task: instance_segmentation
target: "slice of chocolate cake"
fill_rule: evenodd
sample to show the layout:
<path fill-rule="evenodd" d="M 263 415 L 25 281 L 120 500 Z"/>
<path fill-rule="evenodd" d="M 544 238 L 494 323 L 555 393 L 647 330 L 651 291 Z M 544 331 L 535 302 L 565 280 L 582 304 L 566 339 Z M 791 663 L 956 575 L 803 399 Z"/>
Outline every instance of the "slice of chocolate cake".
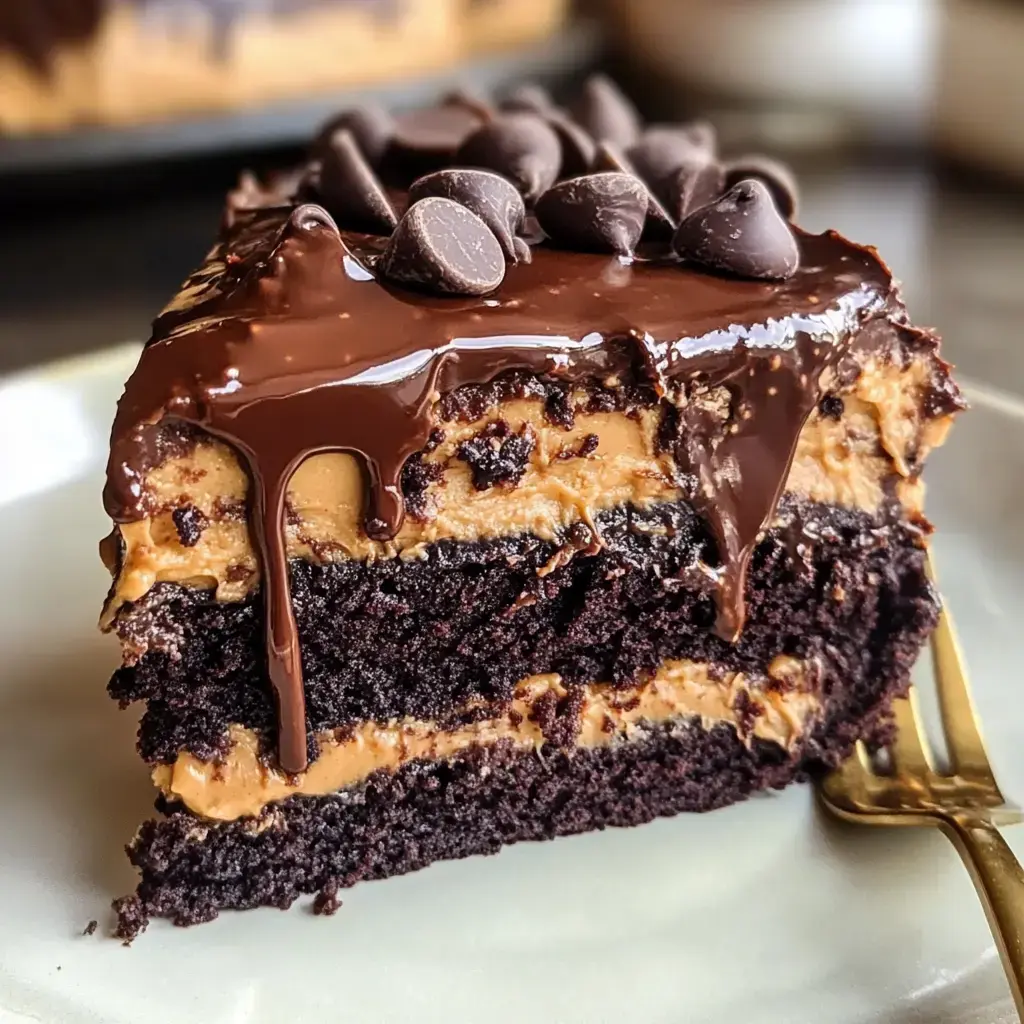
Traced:
<path fill-rule="evenodd" d="M 785 173 L 767 161 L 720 162 L 706 125 L 643 128 L 628 102 L 604 80 L 593 80 L 570 115 L 530 88 L 500 107 L 469 97 L 395 120 L 364 110 L 339 115 L 315 143 L 308 165 L 274 184 L 248 180 L 230 198 L 219 242 L 159 319 L 117 410 L 105 501 L 116 528 L 102 549 L 114 578 L 101 623 L 120 638 L 124 661 L 109 690 L 121 703 L 145 702 L 138 743 L 160 793 L 157 818 L 144 824 L 128 850 L 142 877 L 137 894 L 119 902 L 121 934 L 131 937 L 155 914 L 187 925 L 229 908 L 287 905 L 304 892 L 331 906 L 336 888 L 511 844 L 722 806 L 838 762 L 859 738 L 879 738 L 937 611 L 925 574 L 921 466 L 962 404 L 932 333 L 911 327 L 888 271 L 877 255 L 832 233 L 813 237 L 790 225 L 796 199 Z"/>

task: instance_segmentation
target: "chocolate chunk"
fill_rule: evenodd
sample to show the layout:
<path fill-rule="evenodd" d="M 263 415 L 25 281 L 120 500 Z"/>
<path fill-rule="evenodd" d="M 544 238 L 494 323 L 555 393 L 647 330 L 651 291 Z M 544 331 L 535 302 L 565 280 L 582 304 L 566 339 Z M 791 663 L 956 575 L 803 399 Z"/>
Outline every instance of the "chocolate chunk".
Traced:
<path fill-rule="evenodd" d="M 505 260 L 500 243 L 481 218 L 457 202 L 443 197 L 429 196 L 412 205 L 401 219 L 380 261 L 380 269 L 388 279 L 444 294 L 459 295 L 483 295 L 497 288 L 505 275 Z"/>
<path fill-rule="evenodd" d="M 587 130 L 597 142 L 608 141 L 625 150 L 636 143 L 641 134 L 641 119 L 633 104 L 610 79 L 602 75 L 594 75 L 587 80 L 579 97 L 572 109 L 573 118 Z"/>
<path fill-rule="evenodd" d="M 488 98 L 477 92 L 467 87 L 460 87 L 445 95 L 441 101 L 441 106 L 461 108 L 474 115 L 483 122 L 490 121 L 494 117 L 496 112 L 494 106 Z"/>
<path fill-rule="evenodd" d="M 523 226 L 526 213 L 522 197 L 513 185 L 505 178 L 495 172 L 471 169 L 450 169 L 436 172 L 419 179 L 411 187 L 409 193 L 410 205 L 428 196 L 440 196 L 458 202 L 481 218 L 494 234 L 501 245 L 508 260 L 518 262 L 518 255 L 514 242 L 515 236 Z"/>
<path fill-rule="evenodd" d="M 553 129 L 559 140 L 562 155 L 560 174 L 564 177 L 572 177 L 584 174 L 591 170 L 596 154 L 596 144 L 589 134 L 582 127 L 560 112 L 552 111 L 544 115 L 547 123 Z"/>
<path fill-rule="evenodd" d="M 552 128 L 536 115 L 525 113 L 514 113 L 503 115 L 477 129 L 461 146 L 456 156 L 457 163 L 489 169 L 505 176 L 520 190 L 528 201 L 534 200 L 551 186 L 558 177 L 561 163 L 561 148 L 558 137 Z"/>
<path fill-rule="evenodd" d="M 554 103 L 548 91 L 535 83 L 525 83 L 514 89 L 500 104 L 500 110 L 507 112 L 528 112 L 540 114 L 546 114 L 554 109 Z"/>
<path fill-rule="evenodd" d="M 201 509 L 190 504 L 172 510 L 172 519 L 180 544 L 184 547 L 195 547 L 209 523 L 208 519 Z"/>
<path fill-rule="evenodd" d="M 640 239 L 648 212 L 649 196 L 644 184 L 634 176 L 619 172 L 602 172 L 561 182 L 543 195 L 536 205 L 536 216 L 541 226 L 555 243 L 581 248 L 631 255 Z"/>
<path fill-rule="evenodd" d="M 671 217 L 666 207 L 654 193 L 644 184 L 649 196 L 648 214 L 644 232 L 651 238 L 663 240 L 671 238 L 679 222 Z M 595 172 L 612 171 L 628 174 L 642 182 L 642 178 L 637 173 L 631 163 L 614 143 L 602 142 L 598 143 L 592 167 Z"/>
<path fill-rule="evenodd" d="M 767 187 L 760 181 L 747 179 L 737 184 L 718 200 L 693 212 L 682 221 L 673 239 L 674 250 L 684 259 L 718 270 L 755 279 L 778 280 L 793 276 L 799 264 L 799 250 L 791 228 L 780 213 Z"/>
<path fill-rule="evenodd" d="M 518 433 L 513 433 L 505 420 L 496 420 L 473 437 L 459 443 L 455 456 L 468 464 L 471 471 L 474 488 L 480 492 L 496 486 L 515 487 L 520 483 L 528 467 L 530 457 L 536 446 L 536 436 L 529 424 L 524 425 Z"/>
<path fill-rule="evenodd" d="M 717 199 L 725 190 L 725 175 L 723 166 L 716 162 L 699 159 L 694 162 L 687 162 L 680 166 L 669 179 L 662 183 L 660 197 L 669 216 L 677 224 L 693 211 Z"/>
<path fill-rule="evenodd" d="M 837 421 L 841 419 L 845 410 L 845 404 L 841 396 L 833 393 L 823 395 L 819 402 L 818 407 L 820 415 L 824 418 Z"/>
<path fill-rule="evenodd" d="M 482 124 L 480 116 L 460 106 L 442 106 L 433 108 L 411 111 L 396 118 L 391 146 L 391 158 L 398 164 L 409 162 L 418 168 L 425 165 L 438 166 L 451 161 L 465 139 Z"/>
<path fill-rule="evenodd" d="M 798 208 L 799 192 L 796 179 L 788 167 L 778 161 L 766 156 L 754 154 L 745 156 L 729 161 L 725 166 L 725 185 L 730 188 L 743 179 L 756 179 L 762 181 L 770 190 L 781 213 L 789 220 L 794 220 Z"/>
<path fill-rule="evenodd" d="M 391 113 L 376 105 L 366 105 L 361 107 L 345 111 L 329 120 L 321 129 L 313 143 L 312 152 L 313 159 L 322 159 L 335 133 L 340 130 L 347 130 L 352 134 L 360 151 L 371 167 L 378 167 L 394 134 L 395 123 Z"/>
<path fill-rule="evenodd" d="M 387 196 L 373 171 L 360 152 L 354 137 L 348 130 L 342 129 L 334 133 L 323 155 L 316 190 L 323 205 L 342 226 L 371 233 L 389 234 L 397 224 L 397 216 Z"/>

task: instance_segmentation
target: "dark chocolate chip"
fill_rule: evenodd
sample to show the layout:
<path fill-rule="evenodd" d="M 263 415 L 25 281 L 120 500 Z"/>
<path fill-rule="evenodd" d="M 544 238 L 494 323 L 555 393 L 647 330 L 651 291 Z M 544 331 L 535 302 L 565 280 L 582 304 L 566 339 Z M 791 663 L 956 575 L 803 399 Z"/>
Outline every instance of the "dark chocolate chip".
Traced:
<path fill-rule="evenodd" d="M 717 270 L 755 279 L 780 280 L 793 276 L 799 264 L 799 250 L 792 230 L 777 208 L 769 190 L 761 181 L 746 179 L 737 184 L 718 200 L 693 212 L 682 221 L 673 239 L 674 250 L 685 259 Z"/>
<path fill-rule="evenodd" d="M 360 151 L 372 168 L 378 166 L 394 134 L 395 123 L 391 113 L 373 104 L 345 111 L 329 120 L 321 129 L 313 144 L 312 153 L 313 159 L 321 159 L 335 132 L 345 130 L 351 132 Z"/>
<path fill-rule="evenodd" d="M 546 89 L 534 83 L 525 83 L 514 89 L 500 104 L 500 110 L 507 112 L 529 112 L 541 114 L 546 114 L 554 109 L 554 104 L 552 98 Z"/>
<path fill-rule="evenodd" d="M 528 264 L 532 262 L 533 253 L 530 244 L 524 239 L 520 237 L 515 237 L 513 241 L 516 255 L 516 262 Z"/>
<path fill-rule="evenodd" d="M 644 133 L 645 137 L 652 134 L 669 133 L 682 138 L 691 146 L 704 152 L 709 159 L 716 158 L 718 149 L 716 130 L 711 123 L 703 120 L 695 120 L 690 122 L 672 123 L 661 123 L 648 126 Z"/>
<path fill-rule="evenodd" d="M 380 261 L 380 269 L 387 279 L 449 295 L 483 295 L 496 289 L 504 278 L 505 260 L 500 243 L 481 218 L 455 201 L 442 197 L 430 196 L 412 205 L 398 224 Z"/>
<path fill-rule="evenodd" d="M 725 166 L 725 183 L 727 188 L 745 179 L 756 179 L 761 181 L 770 189 L 781 213 L 789 220 L 794 220 L 798 209 L 799 191 L 795 177 L 789 168 L 780 162 L 767 156 L 752 154 L 729 161 Z"/>
<path fill-rule="evenodd" d="M 317 193 L 323 205 L 341 225 L 347 228 L 374 233 L 389 234 L 397 224 L 397 216 L 385 192 L 368 163 L 363 157 L 353 136 L 349 131 L 342 129 L 334 133 L 324 152 L 317 184 Z"/>
<path fill-rule="evenodd" d="M 439 162 L 450 161 L 468 136 L 482 124 L 480 116 L 460 106 L 442 106 L 411 111 L 396 117 L 392 148 L 398 157 L 407 156 L 420 160 L 424 158 Z"/>
<path fill-rule="evenodd" d="M 561 161 L 561 148 L 558 137 L 552 128 L 536 115 L 525 113 L 514 113 L 502 115 L 479 128 L 465 140 L 456 157 L 458 163 L 493 170 L 507 177 L 523 194 L 528 201 L 534 200 L 551 186 L 558 177 Z"/>
<path fill-rule="evenodd" d="M 725 190 L 724 168 L 718 162 L 699 159 L 694 162 L 687 162 L 676 169 L 672 176 L 662 183 L 660 197 L 669 215 L 677 225 L 693 211 L 717 199 Z"/>
<path fill-rule="evenodd" d="M 596 141 L 609 141 L 625 150 L 637 142 L 641 132 L 641 119 L 634 105 L 611 80 L 602 75 L 594 75 L 587 80 L 579 97 L 572 109 L 574 119 L 587 130 Z"/>
<path fill-rule="evenodd" d="M 671 128 L 657 128 L 646 131 L 638 143 L 626 150 L 625 155 L 635 170 L 664 205 L 668 203 L 668 193 L 679 169 L 685 166 L 689 167 L 711 160 L 706 150 L 697 145 L 682 131 Z"/>
<path fill-rule="evenodd" d="M 586 130 L 560 111 L 552 111 L 545 114 L 545 119 L 558 137 L 562 156 L 560 174 L 564 177 L 572 177 L 584 174 L 591 170 L 596 153 L 596 144 Z"/>
<path fill-rule="evenodd" d="M 523 199 L 511 182 L 495 172 L 472 169 L 452 169 L 439 171 L 419 179 L 411 186 L 409 193 L 410 205 L 428 196 L 439 196 L 456 201 L 480 217 L 496 236 L 508 260 L 517 262 L 518 256 L 513 240 L 523 225 L 526 213 Z"/>
<path fill-rule="evenodd" d="M 645 184 L 649 197 L 648 216 L 644 231 L 650 238 L 663 240 L 671 238 L 679 221 L 673 219 L 665 206 L 655 194 Z M 595 172 L 612 171 L 629 174 L 642 181 L 635 169 L 619 148 L 606 141 L 598 144 L 592 167 Z"/>
<path fill-rule="evenodd" d="M 440 104 L 445 107 L 459 107 L 469 112 L 485 122 L 491 120 L 496 115 L 495 107 L 487 97 L 467 87 L 459 87 L 445 95 Z"/>
<path fill-rule="evenodd" d="M 631 255 L 640 239 L 647 215 L 649 200 L 647 189 L 640 180 L 629 174 L 618 172 L 602 172 L 563 181 L 543 195 L 536 205 L 536 216 L 541 226 L 556 244 Z"/>

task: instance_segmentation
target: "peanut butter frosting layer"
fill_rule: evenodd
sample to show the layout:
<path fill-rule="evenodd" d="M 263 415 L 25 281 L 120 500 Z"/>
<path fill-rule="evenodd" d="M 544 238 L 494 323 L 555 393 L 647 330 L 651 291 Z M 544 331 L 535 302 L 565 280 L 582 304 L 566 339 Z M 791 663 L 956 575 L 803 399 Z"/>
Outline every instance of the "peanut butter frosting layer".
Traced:
<path fill-rule="evenodd" d="M 229 752 L 219 762 L 202 762 L 190 753 L 181 753 L 173 764 L 156 767 L 153 780 L 166 797 L 181 802 L 196 815 L 217 821 L 257 815 L 267 806 L 290 797 L 326 795 L 360 783 L 376 770 L 392 771 L 415 759 L 448 759 L 475 745 L 505 741 L 540 752 L 548 743 L 564 746 L 566 735 L 577 748 L 593 748 L 627 740 L 641 733 L 646 725 L 678 719 L 699 719 L 706 729 L 723 722 L 733 726 L 745 743 L 758 739 L 776 743 L 788 750 L 797 743 L 820 708 L 816 666 L 781 654 L 772 661 L 764 677 L 735 672 L 716 672 L 705 664 L 683 660 L 666 662 L 645 684 L 623 690 L 596 682 L 572 693 L 556 674 L 532 676 L 517 684 L 514 699 L 495 716 L 446 729 L 435 723 L 405 719 L 382 723 L 368 722 L 349 730 L 324 734 L 319 738 L 320 756 L 298 775 L 287 775 L 264 759 L 256 734 L 240 726 L 231 726 Z M 567 707 L 575 719 L 554 740 L 544 726 L 552 707 Z"/>
<path fill-rule="evenodd" d="M 471 422 L 440 422 L 443 439 L 421 459 L 428 478 L 416 517 L 408 516 L 397 536 L 383 542 L 365 533 L 365 489 L 362 467 L 354 456 L 338 452 L 308 458 L 294 474 L 288 492 L 288 556 L 316 562 L 417 556 L 426 545 L 440 540 L 472 541 L 526 533 L 551 541 L 576 521 L 592 525 L 595 512 L 628 503 L 641 507 L 682 497 L 672 455 L 659 442 L 662 408 L 577 414 L 569 429 L 551 422 L 540 399 L 514 399 Z M 951 417 L 928 418 L 921 409 L 933 368 L 924 357 L 898 364 L 867 355 L 853 384 L 833 392 L 831 402 L 812 414 L 801 432 L 785 487 L 788 493 L 811 500 L 874 513 L 893 489 L 909 515 L 920 514 L 923 496 L 918 474 L 925 456 L 944 439 Z M 109 624 L 120 605 L 141 599 L 157 582 L 174 582 L 216 589 L 218 600 L 241 600 L 259 580 L 259 568 L 245 517 L 249 480 L 231 447 L 210 438 L 148 473 L 145 486 L 151 516 L 117 526 L 124 548 L 104 619 Z M 708 415 L 715 415 L 717 395 L 705 396 Z"/>

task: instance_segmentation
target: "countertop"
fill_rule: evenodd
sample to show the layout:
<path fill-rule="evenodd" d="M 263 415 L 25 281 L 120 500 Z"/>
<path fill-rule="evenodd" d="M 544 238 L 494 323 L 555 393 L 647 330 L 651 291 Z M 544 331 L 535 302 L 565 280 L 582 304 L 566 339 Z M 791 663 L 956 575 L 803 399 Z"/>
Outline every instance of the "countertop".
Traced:
<path fill-rule="evenodd" d="M 72 205 L 30 200 L 0 213 L 0 373 L 147 335 L 149 322 L 208 248 L 216 229 L 222 195 L 231 178 L 222 167 L 204 178 L 170 182 L 146 195 L 118 196 L 116 201 Z M 1024 195 L 938 177 L 922 166 L 897 165 L 802 168 L 803 196 L 801 223 L 811 231 L 834 227 L 859 241 L 876 245 L 904 284 L 905 296 L 915 322 L 936 326 L 945 338 L 945 353 L 964 377 L 1024 396 Z"/>

